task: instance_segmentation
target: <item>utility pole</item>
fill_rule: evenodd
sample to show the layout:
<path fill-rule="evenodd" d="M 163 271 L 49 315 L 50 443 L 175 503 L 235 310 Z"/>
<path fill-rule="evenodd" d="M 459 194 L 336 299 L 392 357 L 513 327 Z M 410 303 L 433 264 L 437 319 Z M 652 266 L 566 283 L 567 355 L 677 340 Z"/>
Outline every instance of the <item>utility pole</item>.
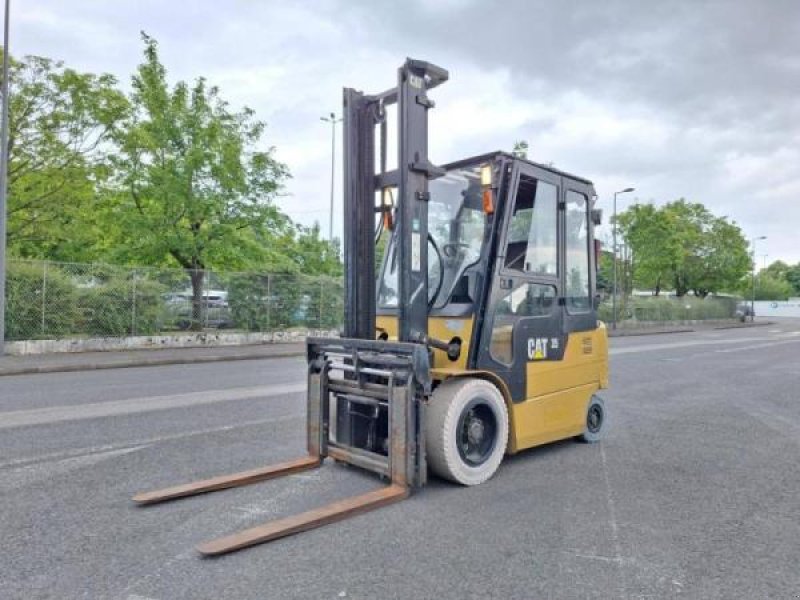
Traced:
<path fill-rule="evenodd" d="M 10 0 L 5 0 L 2 76 L 2 111 L 0 127 L 0 356 L 5 355 L 5 315 L 6 307 L 5 298 L 6 276 L 6 235 L 7 201 L 8 144 L 9 124 L 9 34 Z"/>
<path fill-rule="evenodd" d="M 751 322 L 754 322 L 754 308 L 756 288 L 755 287 L 756 252 L 756 242 L 760 240 L 765 240 L 767 236 L 760 236 L 751 240 L 751 254 L 752 260 L 751 283 L 752 292 L 751 299 Z"/>
<path fill-rule="evenodd" d="M 614 193 L 613 208 L 613 276 L 612 309 L 612 329 L 617 329 L 617 254 L 618 250 L 617 241 L 617 196 L 620 194 L 632 192 L 636 189 L 632 187 L 629 187 L 625 189 Z"/>
<path fill-rule="evenodd" d="M 335 140 L 336 124 L 342 121 L 341 117 L 337 118 L 335 113 L 331 112 L 329 116 L 325 117 L 320 117 L 321 122 L 322 121 L 331 123 L 332 135 L 331 166 L 330 204 L 329 221 L 329 241 L 333 241 L 333 226 L 334 204 L 335 165 L 335 152 L 336 144 Z"/>

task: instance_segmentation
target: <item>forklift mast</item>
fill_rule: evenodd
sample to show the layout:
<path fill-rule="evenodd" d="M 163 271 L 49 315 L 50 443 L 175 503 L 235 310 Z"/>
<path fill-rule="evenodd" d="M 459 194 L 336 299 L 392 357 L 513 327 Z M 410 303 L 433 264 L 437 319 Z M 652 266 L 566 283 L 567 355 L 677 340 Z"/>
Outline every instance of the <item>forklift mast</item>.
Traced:
<path fill-rule="evenodd" d="M 432 165 L 428 158 L 428 110 L 435 105 L 426 92 L 448 80 L 448 71 L 430 63 L 409 58 L 398 71 L 398 86 L 376 95 L 368 95 L 350 88 L 344 89 L 344 225 L 345 307 L 344 338 L 374 340 L 376 307 L 375 240 L 375 213 L 392 210 L 383 200 L 376 208 L 376 192 L 384 193 L 388 188 L 397 187 L 397 205 L 394 215 L 397 232 L 399 342 L 416 342 L 424 340 L 427 334 L 428 306 L 427 256 L 429 180 L 444 174 L 444 170 Z M 398 169 L 386 171 L 386 106 L 397 104 L 398 126 Z M 375 173 L 375 128 L 379 126 L 380 171 Z"/>

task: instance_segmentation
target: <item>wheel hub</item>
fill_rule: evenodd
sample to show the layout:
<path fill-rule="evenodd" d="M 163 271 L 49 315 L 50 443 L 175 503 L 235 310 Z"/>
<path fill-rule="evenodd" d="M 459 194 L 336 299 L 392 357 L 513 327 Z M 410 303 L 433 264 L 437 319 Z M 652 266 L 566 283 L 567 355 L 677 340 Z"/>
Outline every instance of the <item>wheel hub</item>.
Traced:
<path fill-rule="evenodd" d="M 596 405 L 591 406 L 587 415 L 587 424 L 588 430 L 592 433 L 596 433 L 601 429 L 603 418 L 603 412 L 601 407 L 595 404 Z"/>
<path fill-rule="evenodd" d="M 497 420 L 490 406 L 479 398 L 472 401 L 470 405 L 466 407 L 459 420 L 457 446 L 461 456 L 468 465 L 475 466 L 484 463 L 490 456 L 495 446 L 498 425 Z"/>
<path fill-rule="evenodd" d="M 474 444 L 480 444 L 483 440 L 485 432 L 485 426 L 482 420 L 477 418 L 472 418 L 469 422 L 467 430 L 467 435 L 469 443 Z"/>

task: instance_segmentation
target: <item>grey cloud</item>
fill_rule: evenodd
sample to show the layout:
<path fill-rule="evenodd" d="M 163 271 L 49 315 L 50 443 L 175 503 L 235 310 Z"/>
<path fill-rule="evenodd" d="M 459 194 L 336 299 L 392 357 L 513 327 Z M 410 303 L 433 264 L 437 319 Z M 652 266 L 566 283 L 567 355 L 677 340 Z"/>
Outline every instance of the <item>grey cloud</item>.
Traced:
<path fill-rule="evenodd" d="M 542 90 L 577 90 L 615 102 L 643 102 L 668 112 L 686 123 L 712 122 L 722 126 L 735 126 L 744 119 L 775 128 L 784 127 L 796 111 L 783 115 L 800 90 L 800 4 L 794 1 L 664 2 L 623 1 L 535 2 L 511 0 L 497 3 L 472 3 L 439 12 L 426 11 L 420 4 L 401 2 L 342 3 L 338 10 L 350 14 L 350 19 L 372 33 L 374 42 L 413 52 L 415 48 L 435 48 L 444 54 L 464 56 L 488 69 L 507 66 L 513 70 L 521 94 Z"/>

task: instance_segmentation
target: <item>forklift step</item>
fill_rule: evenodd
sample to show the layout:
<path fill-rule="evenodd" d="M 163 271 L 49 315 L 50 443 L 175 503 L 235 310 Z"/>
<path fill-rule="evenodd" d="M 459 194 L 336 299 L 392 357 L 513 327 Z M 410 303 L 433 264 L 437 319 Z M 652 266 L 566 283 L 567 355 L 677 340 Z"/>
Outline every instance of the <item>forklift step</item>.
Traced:
<path fill-rule="evenodd" d="M 212 478 L 154 491 L 142 493 L 133 497 L 133 501 L 141 505 L 147 505 L 189 496 L 235 487 L 242 486 L 319 467 L 322 460 L 316 456 L 307 456 L 301 458 L 279 463 L 265 467 Z"/>
<path fill-rule="evenodd" d="M 384 488 L 334 502 L 322 507 L 284 518 L 279 519 L 221 538 L 202 544 L 196 548 L 201 554 L 211 556 L 223 554 L 291 535 L 332 523 L 354 515 L 378 508 L 405 499 L 410 494 L 407 487 L 394 484 Z"/>

